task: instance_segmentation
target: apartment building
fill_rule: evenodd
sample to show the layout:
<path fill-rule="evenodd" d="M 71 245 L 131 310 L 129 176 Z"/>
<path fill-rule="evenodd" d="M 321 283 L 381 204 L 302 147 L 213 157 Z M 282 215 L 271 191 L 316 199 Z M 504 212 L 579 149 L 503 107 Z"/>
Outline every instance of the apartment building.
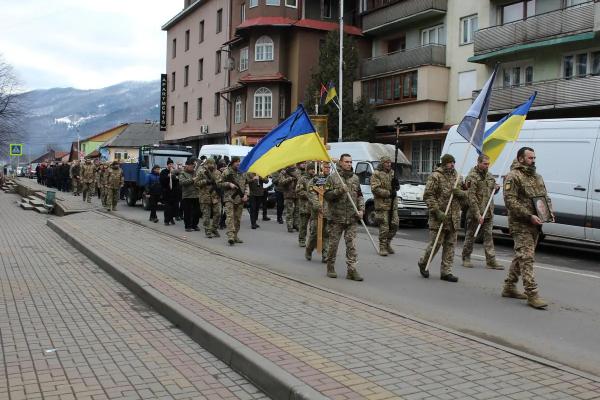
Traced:
<path fill-rule="evenodd" d="M 228 84 L 228 72 L 226 68 L 227 52 L 223 44 L 229 40 L 229 24 L 230 0 L 184 0 L 184 8 L 161 28 L 167 32 L 166 68 L 168 85 L 167 108 L 167 128 L 164 142 L 168 143 L 192 146 L 195 154 L 203 144 L 227 142 L 229 133 L 227 100 L 221 96 L 220 90 Z"/>

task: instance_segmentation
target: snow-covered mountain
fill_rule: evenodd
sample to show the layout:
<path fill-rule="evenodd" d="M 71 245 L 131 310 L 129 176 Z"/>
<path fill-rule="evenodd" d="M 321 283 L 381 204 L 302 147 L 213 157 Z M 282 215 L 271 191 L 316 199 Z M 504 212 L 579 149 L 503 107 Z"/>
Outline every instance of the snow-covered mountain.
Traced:
<path fill-rule="evenodd" d="M 77 140 L 78 132 L 81 139 L 90 136 L 125 122 L 142 122 L 146 120 L 158 121 L 159 117 L 160 80 L 148 82 L 125 82 L 105 88 L 92 90 L 82 90 L 71 88 L 56 88 L 26 92 L 22 95 L 27 108 L 27 118 L 24 126 L 25 144 L 25 152 L 33 156 L 43 153 L 49 146 L 57 150 L 68 150 L 72 142 Z"/>

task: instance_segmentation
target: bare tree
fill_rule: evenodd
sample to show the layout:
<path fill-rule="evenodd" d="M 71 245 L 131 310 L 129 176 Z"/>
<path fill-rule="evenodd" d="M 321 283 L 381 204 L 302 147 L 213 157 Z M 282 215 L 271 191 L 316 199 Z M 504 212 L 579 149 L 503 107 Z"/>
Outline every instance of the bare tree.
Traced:
<path fill-rule="evenodd" d="M 4 60 L 0 54 L 0 155 L 8 155 L 8 146 L 9 142 L 18 141 L 23 137 L 23 132 L 22 128 L 25 115 L 25 111 L 23 103 L 23 97 L 21 94 L 22 89 L 19 82 L 14 73 L 13 67 Z"/>

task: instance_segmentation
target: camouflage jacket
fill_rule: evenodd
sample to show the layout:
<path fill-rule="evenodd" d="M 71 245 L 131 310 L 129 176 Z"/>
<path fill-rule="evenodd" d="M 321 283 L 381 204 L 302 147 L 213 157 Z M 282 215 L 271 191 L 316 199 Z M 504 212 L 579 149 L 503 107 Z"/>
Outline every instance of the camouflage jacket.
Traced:
<path fill-rule="evenodd" d="M 305 173 L 298 179 L 295 190 L 298 200 L 299 212 L 302 214 L 310 214 L 310 210 L 308 194 L 309 194 L 310 187 L 313 177 L 307 173 Z"/>
<path fill-rule="evenodd" d="M 78 164 L 73 164 L 70 168 L 70 178 L 74 179 L 78 179 L 80 178 L 81 170 L 81 166 Z"/>
<path fill-rule="evenodd" d="M 311 179 L 308 184 L 308 188 L 307 195 L 308 201 L 307 206 L 312 216 L 316 216 L 320 209 L 323 208 L 323 214 L 324 218 L 328 219 L 328 212 L 327 201 L 324 201 L 322 207 L 319 200 L 319 195 L 314 189 L 318 187 L 323 188 L 326 181 L 328 177 L 322 174 L 318 174 Z"/>
<path fill-rule="evenodd" d="M 394 171 L 384 172 L 381 162 L 377 169 L 373 174 L 371 178 L 371 188 L 374 198 L 374 204 L 375 210 L 390 210 L 390 206 L 397 210 L 397 199 L 392 205 L 393 185 Z"/>
<path fill-rule="evenodd" d="M 179 184 L 181 188 L 182 192 L 182 198 L 199 198 L 199 193 L 198 189 L 196 185 L 196 176 L 195 172 L 189 172 L 182 170 L 179 175 Z"/>
<path fill-rule="evenodd" d="M 278 179 L 279 186 L 283 192 L 285 199 L 296 199 L 296 185 L 299 177 L 299 173 L 297 168 L 291 168 L 287 169 L 284 169 L 280 171 Z"/>
<path fill-rule="evenodd" d="M 534 168 L 528 167 L 515 160 L 511 166 L 511 169 L 505 178 L 504 185 L 504 201 L 508 211 L 509 227 L 511 231 L 529 231 L 537 229 L 537 226 L 533 225 L 530 220 L 531 215 L 537 215 L 535 209 L 533 202 L 533 197 L 545 197 L 551 212 L 552 212 L 552 204 L 547 192 L 543 179 L 540 175 L 536 173 Z"/>
<path fill-rule="evenodd" d="M 465 181 L 467 188 L 467 195 L 470 215 L 476 220 L 479 220 L 483 213 L 490 197 L 495 190 L 496 183 L 494 178 L 488 171 L 482 172 L 477 167 L 473 167 L 465 179 Z M 486 219 L 493 217 L 494 204 L 493 199 L 485 216 Z"/>
<path fill-rule="evenodd" d="M 120 167 L 116 168 L 109 167 L 106 179 L 108 189 L 118 189 L 124 185 L 124 179 L 122 171 Z"/>
<path fill-rule="evenodd" d="M 231 202 L 234 204 L 242 204 L 244 195 L 248 195 L 249 192 L 248 187 L 248 180 L 246 174 L 239 171 L 235 171 L 233 168 L 229 167 L 223 172 L 219 186 L 223 191 L 224 202 Z M 238 187 L 234 189 L 229 187 L 229 183 L 235 183 Z"/>
<path fill-rule="evenodd" d="M 107 167 L 106 169 L 102 169 L 100 173 L 100 185 L 102 188 L 106 188 L 108 184 L 108 174 L 109 170 Z"/>
<path fill-rule="evenodd" d="M 95 183 L 98 188 L 102 183 L 102 175 L 103 171 L 101 166 L 97 166 L 95 169 Z"/>
<path fill-rule="evenodd" d="M 328 216 L 330 220 L 337 223 L 348 224 L 354 223 L 358 221 L 358 217 L 345 191 L 343 190 L 344 184 L 354 203 L 359 211 L 364 211 L 364 201 L 360 186 L 360 182 L 358 176 L 351 171 L 339 171 L 340 176 L 335 173 L 330 174 L 325 184 L 325 191 L 324 196 L 328 203 Z"/>
<path fill-rule="evenodd" d="M 201 204 L 217 204 L 221 202 L 219 184 L 221 180 L 221 172 L 216 168 L 212 171 L 206 167 L 202 167 L 198 170 L 196 184 L 199 189 L 199 196 Z"/>
<path fill-rule="evenodd" d="M 440 223 L 436 215 L 437 210 L 445 212 L 452 193 L 457 176 L 456 170 L 447 171 L 440 167 L 432 173 L 432 175 L 428 178 L 424 194 L 424 198 L 429 210 L 429 229 L 439 229 Z M 451 206 L 444 222 L 445 227 L 453 226 L 454 230 L 458 230 L 460 226 L 461 207 L 466 205 L 466 194 L 461 191 L 463 194 L 458 196 L 454 196 Z M 460 177 L 458 185 L 459 188 L 463 185 Z"/>
<path fill-rule="evenodd" d="M 96 178 L 96 174 L 95 167 L 93 164 L 89 164 L 85 163 L 81 168 L 81 176 L 80 176 L 83 183 L 94 183 Z"/>

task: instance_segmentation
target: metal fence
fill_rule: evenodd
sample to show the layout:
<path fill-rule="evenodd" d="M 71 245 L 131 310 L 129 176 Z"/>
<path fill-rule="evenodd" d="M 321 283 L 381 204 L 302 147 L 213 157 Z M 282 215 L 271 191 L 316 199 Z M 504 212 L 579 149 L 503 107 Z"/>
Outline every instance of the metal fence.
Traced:
<path fill-rule="evenodd" d="M 446 66 L 446 47 L 442 45 L 427 45 L 421 47 L 400 51 L 381 56 L 376 57 L 365 60 L 361 63 L 361 78 L 376 76 L 381 74 L 405 70 L 418 67 L 424 65 L 437 65 Z"/>

